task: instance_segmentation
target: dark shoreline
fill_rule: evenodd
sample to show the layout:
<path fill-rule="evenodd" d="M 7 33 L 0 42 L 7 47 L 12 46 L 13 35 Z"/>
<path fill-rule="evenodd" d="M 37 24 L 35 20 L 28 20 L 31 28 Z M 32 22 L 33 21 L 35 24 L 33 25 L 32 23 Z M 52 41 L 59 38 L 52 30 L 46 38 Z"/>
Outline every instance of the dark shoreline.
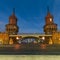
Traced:
<path fill-rule="evenodd" d="M 60 55 L 60 45 L 46 45 L 46 44 L 43 44 L 43 45 L 40 44 L 40 45 L 39 44 L 33 44 L 31 45 L 31 44 L 21 44 L 21 45 L 20 44 L 18 45 L 18 44 L 15 44 L 15 45 L 0 45 L 0 55 Z M 42 49 L 43 46 L 44 48 Z M 16 48 L 16 47 L 18 47 Z M 42 47 L 41 47 L 42 46 Z M 45 46 L 45 47 L 44 47 Z"/>

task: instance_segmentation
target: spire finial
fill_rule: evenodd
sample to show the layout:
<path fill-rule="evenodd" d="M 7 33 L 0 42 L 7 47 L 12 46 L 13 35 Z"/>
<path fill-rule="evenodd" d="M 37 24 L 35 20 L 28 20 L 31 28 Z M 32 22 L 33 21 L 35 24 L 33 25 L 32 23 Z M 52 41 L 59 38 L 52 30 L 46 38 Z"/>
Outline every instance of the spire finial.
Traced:
<path fill-rule="evenodd" d="M 13 15 L 15 15 L 15 8 L 13 8 Z"/>
<path fill-rule="evenodd" d="M 49 14 L 49 6 L 47 6 L 47 11 Z"/>

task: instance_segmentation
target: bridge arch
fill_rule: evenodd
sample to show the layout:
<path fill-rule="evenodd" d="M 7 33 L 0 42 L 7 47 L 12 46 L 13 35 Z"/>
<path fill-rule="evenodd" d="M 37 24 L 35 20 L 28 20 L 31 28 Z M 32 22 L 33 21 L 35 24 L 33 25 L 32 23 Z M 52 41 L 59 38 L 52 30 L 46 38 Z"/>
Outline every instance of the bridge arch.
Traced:
<path fill-rule="evenodd" d="M 31 36 L 26 36 L 24 37 L 20 40 L 18 40 L 22 43 L 38 43 L 39 37 Z"/>

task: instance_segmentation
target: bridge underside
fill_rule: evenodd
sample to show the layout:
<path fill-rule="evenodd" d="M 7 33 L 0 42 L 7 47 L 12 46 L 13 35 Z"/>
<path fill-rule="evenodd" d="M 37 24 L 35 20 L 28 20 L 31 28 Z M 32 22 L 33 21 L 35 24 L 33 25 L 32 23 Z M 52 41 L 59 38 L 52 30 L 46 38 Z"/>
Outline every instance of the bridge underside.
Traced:
<path fill-rule="evenodd" d="M 39 39 L 38 37 L 28 36 L 26 37 L 25 37 L 20 40 L 19 41 L 19 42 L 24 43 L 36 43 L 40 40 Z"/>
<path fill-rule="evenodd" d="M 46 43 L 44 42 L 48 43 L 50 37 L 51 39 L 52 35 L 39 34 L 21 34 L 19 35 L 11 35 L 8 37 L 13 38 L 14 42 L 21 43 Z"/>

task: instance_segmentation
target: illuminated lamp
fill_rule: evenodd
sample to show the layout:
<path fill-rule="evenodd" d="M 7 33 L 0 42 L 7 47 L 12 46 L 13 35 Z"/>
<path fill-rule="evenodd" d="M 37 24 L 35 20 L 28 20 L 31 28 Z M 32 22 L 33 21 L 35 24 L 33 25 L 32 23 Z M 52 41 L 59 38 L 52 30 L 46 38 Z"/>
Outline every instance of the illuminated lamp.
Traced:
<path fill-rule="evenodd" d="M 21 36 L 18 37 L 17 35 L 16 39 L 18 40 L 22 38 Z"/>
<path fill-rule="evenodd" d="M 42 40 L 45 40 L 45 37 L 42 37 Z"/>
<path fill-rule="evenodd" d="M 17 41 L 19 38 L 20 37 L 16 37 Z"/>

